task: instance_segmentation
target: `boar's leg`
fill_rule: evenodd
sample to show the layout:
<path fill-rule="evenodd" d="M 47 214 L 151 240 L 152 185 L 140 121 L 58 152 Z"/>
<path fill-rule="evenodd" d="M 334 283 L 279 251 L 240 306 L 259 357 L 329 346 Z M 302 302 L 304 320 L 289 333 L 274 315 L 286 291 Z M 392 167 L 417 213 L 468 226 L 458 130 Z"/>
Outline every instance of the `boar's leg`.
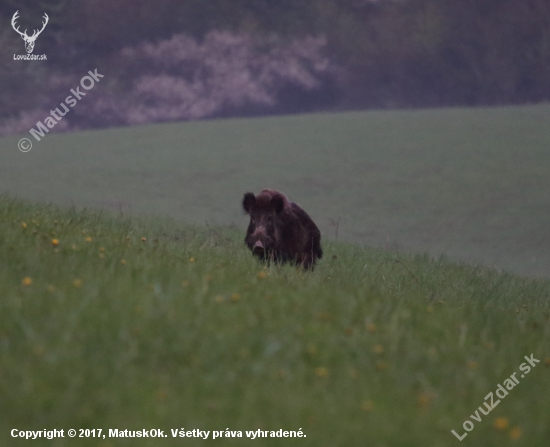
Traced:
<path fill-rule="evenodd" d="M 297 264 L 301 265 L 304 269 L 305 270 L 309 270 L 313 271 L 315 264 L 315 259 L 313 255 L 313 254 L 308 253 L 305 253 L 298 255 L 297 260 L 296 258 Z"/>

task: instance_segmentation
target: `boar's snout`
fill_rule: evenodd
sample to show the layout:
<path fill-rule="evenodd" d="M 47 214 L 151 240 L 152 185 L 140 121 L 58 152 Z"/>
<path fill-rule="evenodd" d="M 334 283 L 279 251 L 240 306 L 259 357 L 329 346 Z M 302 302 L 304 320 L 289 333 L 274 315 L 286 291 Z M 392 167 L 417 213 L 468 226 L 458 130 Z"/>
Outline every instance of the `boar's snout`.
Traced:
<path fill-rule="evenodd" d="M 257 241 L 256 241 L 252 249 L 253 254 L 257 256 L 262 257 L 265 255 L 265 248 L 263 243 L 259 240 Z"/>

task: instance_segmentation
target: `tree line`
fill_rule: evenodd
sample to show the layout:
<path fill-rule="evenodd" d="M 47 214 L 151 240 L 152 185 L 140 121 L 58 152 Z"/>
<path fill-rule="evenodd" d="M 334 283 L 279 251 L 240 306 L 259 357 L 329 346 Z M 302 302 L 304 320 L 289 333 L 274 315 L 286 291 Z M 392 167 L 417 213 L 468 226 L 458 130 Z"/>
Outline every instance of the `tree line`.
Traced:
<path fill-rule="evenodd" d="M 547 101 L 550 97 L 550 2 L 543 0 L 297 0 L 139 0 L 87 0 L 78 2 L 65 0 L 41 0 L 23 5 L 18 0 L 4 0 L 0 5 L 0 22 L 8 25 L 16 9 L 20 11 L 21 30 L 39 27 L 43 12 L 49 13 L 50 21 L 38 41 L 35 52 L 48 52 L 48 62 L 13 62 L 13 54 L 25 52 L 21 40 L 11 27 L 3 26 L 0 32 L 0 44 L 5 61 L 0 66 L 0 120 L 5 121 L 47 103 L 53 88 L 44 80 L 62 85 L 59 79 L 85 73 L 92 67 L 108 67 L 112 76 L 102 89 L 105 96 L 135 94 L 138 85 L 146 85 L 145 74 L 158 77 L 156 83 L 147 78 L 151 89 L 161 85 L 158 76 L 206 76 L 202 88 L 208 92 L 209 67 L 196 68 L 202 63 L 197 57 L 185 60 L 186 48 L 200 48 L 205 59 L 213 35 L 226 37 L 225 52 L 235 70 L 244 70 L 235 55 L 245 50 L 227 42 L 234 38 L 246 43 L 247 57 L 265 58 L 265 67 L 250 62 L 246 73 L 258 85 L 257 71 L 263 70 L 267 94 L 275 95 L 276 101 L 266 101 L 259 105 L 241 99 L 215 109 L 214 115 L 370 108 L 388 108 L 491 105 Z M 179 40 L 179 62 L 151 73 L 143 56 L 144 45 L 166 46 L 176 35 Z M 273 82 L 264 68 L 272 65 L 264 55 L 271 54 L 282 67 L 288 60 L 303 67 L 302 78 L 293 79 L 288 72 Z M 120 56 L 133 50 L 141 55 L 141 64 Z M 331 69 L 315 70 L 324 57 L 329 61 Z M 217 49 L 216 64 L 224 64 L 224 53 Z M 299 44 L 314 39 L 324 45 Z M 300 84 L 309 75 L 317 80 Z M 165 111 L 151 115 L 170 116 Z M 149 92 L 158 103 L 159 96 Z"/>

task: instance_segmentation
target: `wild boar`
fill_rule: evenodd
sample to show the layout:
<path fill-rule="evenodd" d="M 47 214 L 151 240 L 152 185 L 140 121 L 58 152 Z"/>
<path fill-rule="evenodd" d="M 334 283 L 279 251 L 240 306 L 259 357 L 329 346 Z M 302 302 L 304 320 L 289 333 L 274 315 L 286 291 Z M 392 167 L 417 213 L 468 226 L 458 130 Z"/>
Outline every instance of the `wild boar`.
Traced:
<path fill-rule="evenodd" d="M 283 193 L 275 190 L 266 189 L 256 196 L 251 191 L 244 194 L 242 205 L 244 212 L 250 216 L 250 221 L 245 239 L 245 243 L 255 256 L 262 260 L 284 263 L 290 262 L 302 265 L 304 269 L 313 269 L 317 259 L 322 258 L 322 251 L 320 243 L 321 237 L 320 231 L 308 214 L 297 204 L 289 201 Z"/>

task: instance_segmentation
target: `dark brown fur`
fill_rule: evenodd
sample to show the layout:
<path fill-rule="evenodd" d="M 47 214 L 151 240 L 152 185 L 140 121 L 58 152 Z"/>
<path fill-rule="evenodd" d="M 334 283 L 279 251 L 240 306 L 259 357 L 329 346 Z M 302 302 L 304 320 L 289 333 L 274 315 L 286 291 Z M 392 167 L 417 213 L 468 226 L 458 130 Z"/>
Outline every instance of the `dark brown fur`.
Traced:
<path fill-rule="evenodd" d="M 246 214 L 251 215 L 245 242 L 254 255 L 263 260 L 272 260 L 276 262 L 294 262 L 300 264 L 306 269 L 314 267 L 316 260 L 322 258 L 322 251 L 320 243 L 321 236 L 319 230 L 308 214 L 294 202 L 289 202 L 286 196 L 279 191 L 266 189 L 256 196 L 249 192 L 244 195 L 242 205 Z"/>

